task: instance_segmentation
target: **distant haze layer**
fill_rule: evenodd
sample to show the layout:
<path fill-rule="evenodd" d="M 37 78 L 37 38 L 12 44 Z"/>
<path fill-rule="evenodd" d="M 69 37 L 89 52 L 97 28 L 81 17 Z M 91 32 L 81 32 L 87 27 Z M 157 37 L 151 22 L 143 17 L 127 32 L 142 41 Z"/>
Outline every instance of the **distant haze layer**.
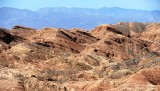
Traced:
<path fill-rule="evenodd" d="M 32 11 L 25 9 L 19 9 L 6 7 L 2 7 L 0 10 L 1 17 L 0 18 L 0 27 L 9 28 L 11 28 L 16 25 L 19 25 L 31 27 L 38 29 L 45 27 L 49 27 L 66 28 L 82 28 L 90 30 L 91 29 L 98 25 L 103 24 L 113 24 L 119 22 L 160 22 L 160 12 L 159 10 L 147 11 L 143 10 L 125 9 L 116 7 L 112 8 L 102 8 L 98 9 L 80 8 L 64 8 L 66 7 L 60 8 L 43 8 L 36 11 Z"/>
<path fill-rule="evenodd" d="M 158 0 L 0 0 L 0 7 L 11 7 L 21 9 L 38 10 L 39 8 L 50 7 L 66 7 L 70 8 L 74 7 L 83 8 L 92 8 L 97 9 L 95 8 L 110 7 L 119 7 L 129 9 L 147 10 L 160 10 L 160 1 Z"/>

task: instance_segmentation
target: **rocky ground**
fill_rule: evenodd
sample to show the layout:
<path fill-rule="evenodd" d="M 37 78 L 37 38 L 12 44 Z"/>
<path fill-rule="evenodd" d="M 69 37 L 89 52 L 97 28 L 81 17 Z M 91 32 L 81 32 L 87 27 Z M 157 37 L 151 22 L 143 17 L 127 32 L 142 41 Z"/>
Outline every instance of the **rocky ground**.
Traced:
<path fill-rule="evenodd" d="M 108 24 L 104 24 L 97 27 L 89 31 L 77 28 L 73 29 L 51 28 L 46 28 L 38 30 L 21 26 L 14 26 L 11 30 L 7 30 L 3 28 L 0 28 L 0 91 L 160 91 L 160 27 L 160 23 L 135 23 L 137 22 L 126 23 L 122 22 L 114 25 Z"/>

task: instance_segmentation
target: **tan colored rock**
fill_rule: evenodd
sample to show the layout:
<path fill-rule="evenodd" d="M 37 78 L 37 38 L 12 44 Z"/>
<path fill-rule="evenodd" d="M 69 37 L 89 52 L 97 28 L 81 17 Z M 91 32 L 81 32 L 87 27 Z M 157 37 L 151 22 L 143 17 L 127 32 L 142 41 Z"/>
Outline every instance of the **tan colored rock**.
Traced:
<path fill-rule="evenodd" d="M 121 22 L 116 24 L 103 24 L 99 26 L 90 31 L 85 30 L 77 28 L 72 29 L 52 28 L 45 28 L 38 30 L 21 26 L 16 26 L 9 31 L 0 27 L 0 91 L 67 91 L 160 91 L 160 79 L 159 75 L 160 71 L 159 69 L 160 63 L 160 40 L 159 33 L 160 23 L 153 23 Z"/>

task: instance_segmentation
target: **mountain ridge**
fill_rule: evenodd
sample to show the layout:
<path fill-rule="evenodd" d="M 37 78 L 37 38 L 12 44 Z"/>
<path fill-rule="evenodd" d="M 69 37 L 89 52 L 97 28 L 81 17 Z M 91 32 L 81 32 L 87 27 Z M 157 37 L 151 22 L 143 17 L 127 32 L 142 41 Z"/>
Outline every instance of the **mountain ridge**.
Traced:
<path fill-rule="evenodd" d="M 9 28 L 9 30 L 12 26 L 19 25 L 26 26 L 38 29 L 45 27 L 53 27 L 60 28 L 62 27 L 67 29 L 72 28 L 81 28 L 89 30 L 101 24 L 114 24 L 118 22 L 160 22 L 160 10 L 147 11 L 143 10 L 127 9 L 119 8 L 115 7 L 111 8 L 106 8 L 106 7 L 98 9 L 80 8 L 67 8 L 63 7 L 55 8 L 44 8 L 34 11 L 29 10 L 25 9 L 20 9 L 5 7 L 1 8 L 0 9 L 0 14 L 2 15 L 0 18 L 0 26 L 2 26 L 5 28 Z"/>
<path fill-rule="evenodd" d="M 15 26 L 9 30 L 0 27 L 0 90 L 3 91 L 78 91 L 134 91 L 159 91 L 160 87 L 160 35 L 160 23 L 143 23 L 131 22 L 129 23 L 125 22 L 121 22 L 116 24 L 103 24 L 96 27 L 89 31 L 77 28 L 72 29 L 56 28 L 43 28 L 38 30 L 22 26 Z"/>

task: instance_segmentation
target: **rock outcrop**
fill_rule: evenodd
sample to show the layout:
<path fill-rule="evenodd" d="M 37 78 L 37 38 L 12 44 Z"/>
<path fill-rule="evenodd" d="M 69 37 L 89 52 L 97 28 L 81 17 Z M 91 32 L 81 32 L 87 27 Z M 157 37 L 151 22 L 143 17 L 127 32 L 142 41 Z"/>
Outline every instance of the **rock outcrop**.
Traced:
<path fill-rule="evenodd" d="M 0 90 L 5 91 L 153 91 L 160 91 L 160 75 L 159 77 L 160 67 L 159 69 L 160 63 L 160 23 L 140 23 L 134 22 L 128 23 L 122 22 L 115 24 L 104 24 L 99 26 L 95 28 L 90 31 L 85 30 L 76 28 L 72 29 L 52 28 L 45 28 L 38 30 L 21 26 L 15 26 L 10 30 L 0 28 Z"/>

